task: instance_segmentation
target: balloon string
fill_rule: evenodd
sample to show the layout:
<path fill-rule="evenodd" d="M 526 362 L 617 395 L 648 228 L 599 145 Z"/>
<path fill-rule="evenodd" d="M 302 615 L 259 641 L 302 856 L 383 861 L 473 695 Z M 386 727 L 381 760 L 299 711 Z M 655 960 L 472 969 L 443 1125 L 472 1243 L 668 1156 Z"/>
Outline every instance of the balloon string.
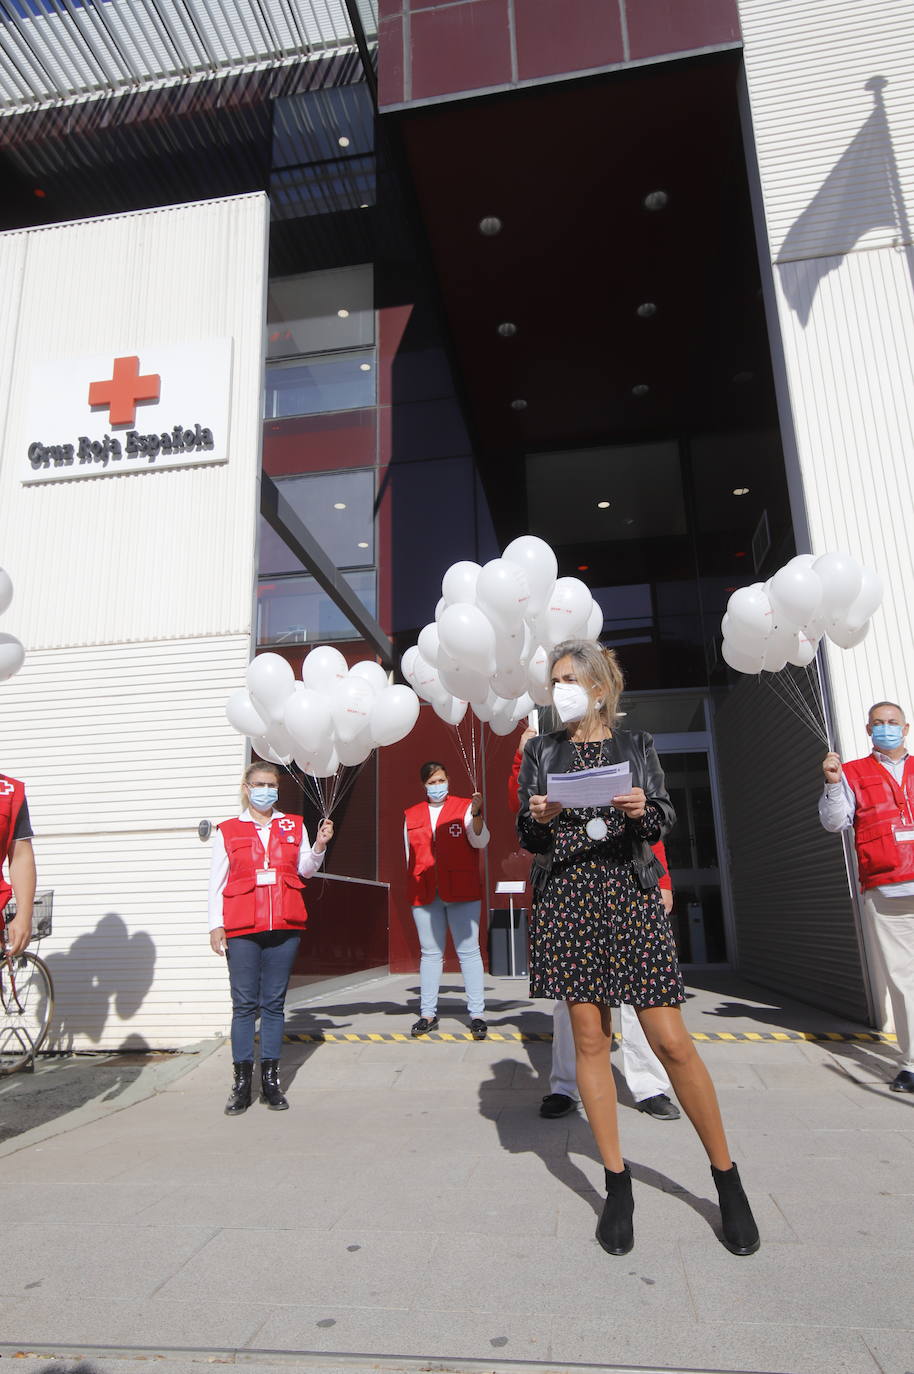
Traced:
<path fill-rule="evenodd" d="M 784 669 L 782 674 L 776 674 L 784 691 L 786 699 L 790 699 L 806 725 L 816 736 L 821 736 L 822 728 L 812 708 L 803 694 L 800 687 L 788 669 Z"/>
<path fill-rule="evenodd" d="M 798 700 L 811 719 L 815 731 L 827 745 L 827 731 L 821 704 L 818 694 L 812 690 L 808 695 L 804 690 L 804 685 L 796 674 L 787 669 L 786 675 Z M 807 685 L 810 685 L 809 678 L 807 673 Z"/>
<path fill-rule="evenodd" d="M 822 729 L 805 699 L 799 693 L 799 688 L 788 675 L 789 684 L 796 688 L 798 696 L 791 693 L 786 681 L 779 681 L 781 674 L 759 674 L 760 678 L 781 702 L 787 707 L 806 729 L 810 729 L 817 738 L 822 738 Z"/>

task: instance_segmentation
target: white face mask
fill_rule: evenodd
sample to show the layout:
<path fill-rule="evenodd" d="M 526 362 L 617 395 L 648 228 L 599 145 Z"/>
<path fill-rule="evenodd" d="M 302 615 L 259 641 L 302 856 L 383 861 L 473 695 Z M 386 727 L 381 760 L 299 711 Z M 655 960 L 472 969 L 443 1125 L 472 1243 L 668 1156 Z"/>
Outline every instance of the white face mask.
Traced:
<path fill-rule="evenodd" d="M 587 713 L 591 706 L 591 700 L 584 688 L 577 683 L 559 683 L 553 687 L 553 704 L 563 724 L 582 720 Z"/>

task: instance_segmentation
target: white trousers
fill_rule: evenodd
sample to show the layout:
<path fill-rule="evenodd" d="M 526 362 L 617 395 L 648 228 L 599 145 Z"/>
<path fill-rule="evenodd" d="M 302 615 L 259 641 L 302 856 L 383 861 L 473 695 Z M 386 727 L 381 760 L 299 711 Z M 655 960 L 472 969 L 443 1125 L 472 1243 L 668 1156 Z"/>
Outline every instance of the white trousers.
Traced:
<path fill-rule="evenodd" d="M 874 888 L 864 894 L 864 907 L 882 962 L 890 999 L 899 1049 L 902 1061 L 900 1068 L 914 1071 L 914 897 L 887 897 Z"/>
<path fill-rule="evenodd" d="M 660 1062 L 651 1049 L 634 1008 L 623 1004 L 618 1010 L 622 1036 L 621 1045 L 621 1069 L 628 1087 L 634 1099 L 639 1102 L 670 1090 L 670 1083 Z M 577 1099 L 575 1048 L 568 1005 L 566 1001 L 555 1001 L 553 1013 L 554 1026 L 550 1090 Z"/>

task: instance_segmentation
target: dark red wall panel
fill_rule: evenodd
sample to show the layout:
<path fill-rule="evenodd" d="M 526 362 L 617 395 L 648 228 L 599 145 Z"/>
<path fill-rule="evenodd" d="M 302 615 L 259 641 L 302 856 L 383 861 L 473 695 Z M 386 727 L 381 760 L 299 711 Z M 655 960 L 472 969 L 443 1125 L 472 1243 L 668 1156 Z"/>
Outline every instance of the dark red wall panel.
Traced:
<path fill-rule="evenodd" d="M 599 0 L 515 0 L 515 18 L 518 79 L 524 80 L 621 63 L 625 56 L 619 8 Z"/>
<path fill-rule="evenodd" d="M 263 468 L 270 476 L 279 477 L 294 474 L 373 466 L 376 460 L 376 411 L 372 408 L 265 422 L 263 434 Z"/>
<path fill-rule="evenodd" d="M 635 60 L 686 51 L 739 41 L 741 36 L 736 0 L 627 0 L 626 9 L 631 58 Z"/>
<path fill-rule="evenodd" d="M 397 14 L 390 18 L 381 20 L 379 30 L 379 103 L 383 106 L 389 106 L 401 103 L 405 99 L 404 82 L 404 55 L 403 36 L 404 26 L 402 18 Z"/>
<path fill-rule="evenodd" d="M 442 94 L 450 94 L 506 84 L 512 80 L 512 60 L 507 0 L 466 0 L 443 8 L 422 9 L 412 13 L 410 21 L 411 71 L 411 98 L 419 100 Z"/>

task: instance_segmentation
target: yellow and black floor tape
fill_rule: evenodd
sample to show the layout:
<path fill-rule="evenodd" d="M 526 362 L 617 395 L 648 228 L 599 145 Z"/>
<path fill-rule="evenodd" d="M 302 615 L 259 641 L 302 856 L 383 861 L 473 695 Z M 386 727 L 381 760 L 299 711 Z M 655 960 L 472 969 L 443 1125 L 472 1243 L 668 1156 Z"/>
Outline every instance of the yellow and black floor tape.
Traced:
<path fill-rule="evenodd" d="M 728 1043 L 785 1042 L 896 1043 L 896 1035 L 872 1031 L 860 1032 L 798 1032 L 776 1031 L 766 1032 L 745 1031 L 741 1032 L 690 1032 L 693 1041 L 705 1043 L 716 1042 Z M 411 1043 L 414 1037 L 404 1032 L 325 1032 L 287 1033 L 284 1037 L 285 1043 Z M 489 1029 L 487 1039 L 496 1042 L 552 1042 L 552 1032 L 504 1032 Z M 414 1038 L 418 1041 L 428 1041 L 445 1043 L 473 1041 L 469 1031 L 452 1033 L 438 1031 Z M 614 1039 L 618 1040 L 622 1037 L 617 1032 Z"/>

